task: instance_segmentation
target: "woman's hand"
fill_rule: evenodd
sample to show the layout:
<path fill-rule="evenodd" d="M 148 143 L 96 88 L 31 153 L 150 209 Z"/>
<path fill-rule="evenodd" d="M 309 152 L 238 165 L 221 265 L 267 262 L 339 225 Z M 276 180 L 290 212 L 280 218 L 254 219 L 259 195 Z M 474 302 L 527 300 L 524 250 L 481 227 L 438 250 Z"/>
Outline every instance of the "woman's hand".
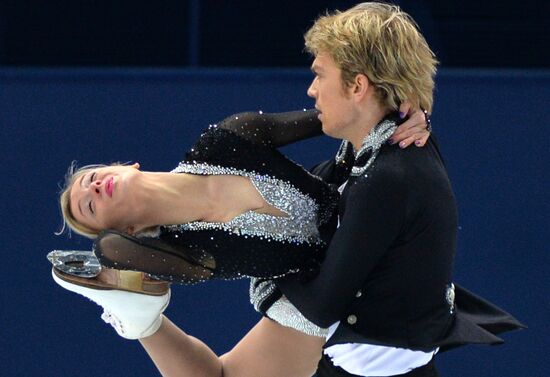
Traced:
<path fill-rule="evenodd" d="M 388 141 L 392 144 L 399 143 L 400 148 L 405 148 L 413 143 L 418 147 L 423 147 L 429 138 L 431 129 L 429 129 L 429 118 L 427 117 L 427 113 L 419 109 L 412 109 L 410 103 L 405 102 L 400 106 L 399 110 L 401 118 L 409 117 L 403 124 L 401 124 Z"/>

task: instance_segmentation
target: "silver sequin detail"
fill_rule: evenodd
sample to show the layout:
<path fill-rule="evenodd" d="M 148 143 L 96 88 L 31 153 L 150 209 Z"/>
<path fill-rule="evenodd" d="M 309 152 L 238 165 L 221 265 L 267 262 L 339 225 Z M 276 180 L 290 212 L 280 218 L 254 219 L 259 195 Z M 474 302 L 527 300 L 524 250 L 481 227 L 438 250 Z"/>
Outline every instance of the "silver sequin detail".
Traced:
<path fill-rule="evenodd" d="M 328 329 L 320 328 L 305 318 L 298 310 L 285 296 L 283 296 L 278 300 L 267 310 L 266 315 L 270 318 L 283 326 L 292 328 L 305 334 L 325 338 L 328 334 Z"/>
<path fill-rule="evenodd" d="M 455 308 L 455 287 L 453 283 L 452 283 L 447 287 L 446 291 L 445 296 L 447 303 L 448 304 L 450 308 L 450 312 L 453 313 Z"/>
<path fill-rule="evenodd" d="M 250 282 L 249 293 L 250 301 L 256 311 L 260 312 L 260 307 L 265 299 L 273 293 L 275 289 L 275 286 L 271 280 L 265 280 L 258 283 L 260 279 L 256 278 L 251 278 Z"/>
<path fill-rule="evenodd" d="M 397 127 L 396 122 L 389 120 L 384 120 L 373 128 L 365 138 L 361 147 L 356 154 L 356 162 L 364 153 L 372 152 L 371 156 L 363 166 L 353 166 L 350 176 L 358 176 L 363 175 L 368 168 L 372 165 L 378 154 L 380 149 L 387 141 Z"/>
<path fill-rule="evenodd" d="M 350 141 L 344 140 L 343 140 L 339 148 L 335 157 L 336 162 L 337 164 L 341 164 L 345 162 L 345 157 L 351 145 Z"/>
<path fill-rule="evenodd" d="M 325 338 L 328 334 L 328 329 L 321 328 L 306 319 L 290 301 L 284 295 L 267 310 L 266 315 L 271 319 L 283 326 L 288 327 L 309 335 Z M 256 310 L 259 311 L 259 308 L 264 299 L 270 295 L 275 289 L 275 284 L 270 280 L 263 281 L 257 284 L 258 279 L 251 279 L 250 290 L 250 300 Z"/>
<path fill-rule="evenodd" d="M 266 175 L 260 175 L 254 172 L 200 163 L 191 164 L 181 163 L 171 172 L 210 175 L 236 175 L 249 178 L 262 197 L 271 205 L 286 213 L 288 217 L 276 216 L 249 211 L 237 216 L 229 222 L 211 222 L 199 221 L 182 224 L 166 226 L 166 230 L 183 231 L 189 231 L 217 229 L 240 235 L 262 237 L 281 242 L 293 242 L 315 244 L 322 243 L 317 227 L 317 218 L 318 206 L 314 200 L 307 195 L 302 193 L 289 183 Z"/>

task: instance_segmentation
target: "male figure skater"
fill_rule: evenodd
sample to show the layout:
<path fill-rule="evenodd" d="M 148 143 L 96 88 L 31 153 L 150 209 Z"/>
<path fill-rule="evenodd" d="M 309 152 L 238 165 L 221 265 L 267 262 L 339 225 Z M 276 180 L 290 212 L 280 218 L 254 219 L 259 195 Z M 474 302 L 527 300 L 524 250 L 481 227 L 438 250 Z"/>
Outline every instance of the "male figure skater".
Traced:
<path fill-rule="evenodd" d="M 338 159 L 316 167 L 317 174 L 342 186 L 338 226 L 317 277 L 303 284 L 292 278 L 279 279 L 277 286 L 305 317 L 321 327 L 331 327 L 317 376 L 438 376 L 432 359 L 439 349 L 467 343 L 500 343 L 501 340 L 478 325 L 493 321 L 491 317 L 497 309 L 452 283 L 452 266 L 456 247 L 457 213 L 454 196 L 436 142 L 431 138 L 425 147 L 403 149 L 386 144 L 398 121 L 395 114 L 400 104 L 408 100 L 416 107 L 431 112 L 436 59 L 413 20 L 396 6 L 375 2 L 360 4 L 344 12 L 320 17 L 305 36 L 307 49 L 315 58 L 311 68 L 316 76 L 307 93 L 316 100 L 325 134 L 344 140 Z M 504 330 L 519 324 L 509 317 L 492 330 Z M 485 308 L 473 316 L 461 311 L 473 305 Z M 338 170 L 352 169 L 348 178 Z"/>

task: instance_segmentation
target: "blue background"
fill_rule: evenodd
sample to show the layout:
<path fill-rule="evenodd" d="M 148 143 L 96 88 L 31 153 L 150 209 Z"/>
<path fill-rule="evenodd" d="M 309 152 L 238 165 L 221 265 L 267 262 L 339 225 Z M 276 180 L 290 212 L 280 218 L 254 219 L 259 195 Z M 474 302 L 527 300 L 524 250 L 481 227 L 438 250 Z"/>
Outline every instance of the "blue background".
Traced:
<path fill-rule="evenodd" d="M 1 184 L 0 197 L 2 205 L 1 321 L 0 352 L 1 376 L 100 376 L 156 375 L 157 371 L 137 342 L 123 340 L 99 319 L 99 307 L 53 284 L 46 253 L 54 249 L 90 249 L 90 241 L 79 237 L 55 236 L 62 223 L 57 204 L 59 186 L 70 162 L 75 159 L 81 164 L 120 161 L 139 161 L 144 170 L 171 170 L 203 128 L 235 112 L 259 109 L 270 112 L 312 107 L 313 101 L 304 95 L 311 75 L 305 70 L 79 69 L 5 69 L 0 69 Z M 442 376 L 548 376 L 549 259 L 548 254 L 549 221 L 548 178 L 550 71 L 442 70 L 438 77 L 433 120 L 459 203 L 460 217 L 459 247 L 455 270 L 456 281 L 510 311 L 531 328 L 504 336 L 508 342 L 500 347 L 470 346 L 437 356 Z M 187 332 L 203 340 L 219 353 L 229 350 L 259 318 L 248 303 L 246 280 L 173 287 L 173 300 L 166 314 Z M 338 144 L 326 137 L 287 147 L 286 152 L 305 166 L 333 156 Z"/>

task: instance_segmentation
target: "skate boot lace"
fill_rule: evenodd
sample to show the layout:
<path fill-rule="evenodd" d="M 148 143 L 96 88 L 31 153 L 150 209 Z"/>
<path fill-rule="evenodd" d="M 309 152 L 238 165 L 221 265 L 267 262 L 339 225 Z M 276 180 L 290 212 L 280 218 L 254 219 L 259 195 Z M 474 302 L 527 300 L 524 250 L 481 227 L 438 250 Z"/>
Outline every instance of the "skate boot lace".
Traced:
<path fill-rule="evenodd" d="M 101 315 L 101 319 L 106 323 L 111 325 L 118 333 L 122 335 L 124 334 L 124 330 L 121 321 L 109 311 L 108 310 L 104 310 L 103 314 Z"/>

